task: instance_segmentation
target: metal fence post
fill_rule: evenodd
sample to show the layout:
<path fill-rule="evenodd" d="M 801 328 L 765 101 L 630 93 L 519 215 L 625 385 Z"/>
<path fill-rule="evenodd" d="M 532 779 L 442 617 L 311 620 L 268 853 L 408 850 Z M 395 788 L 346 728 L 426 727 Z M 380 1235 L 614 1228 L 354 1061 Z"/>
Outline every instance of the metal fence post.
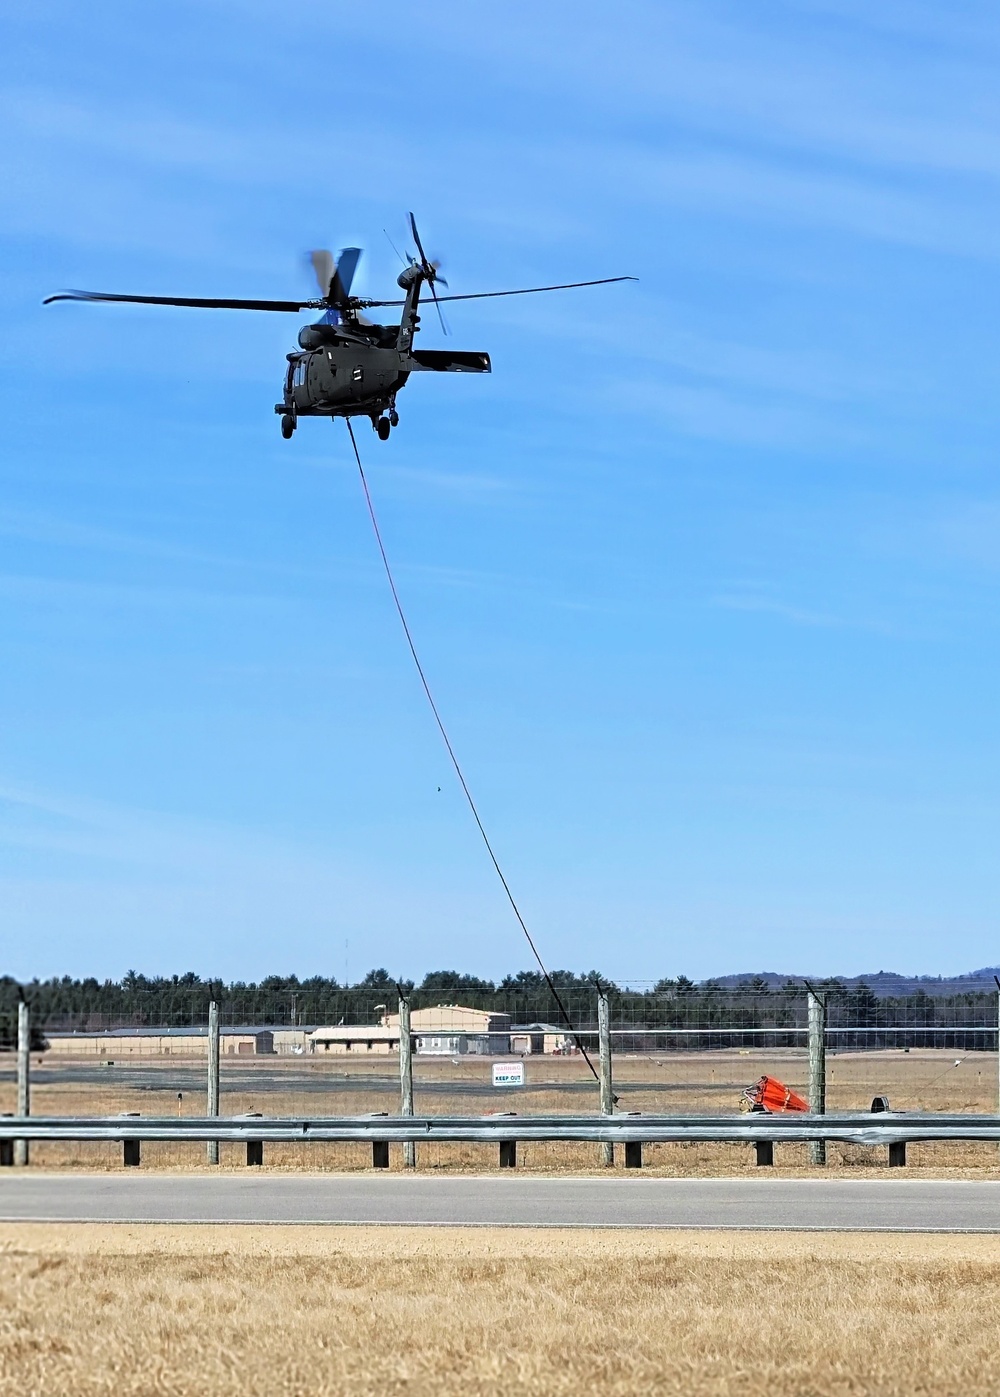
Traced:
<path fill-rule="evenodd" d="M 18 1005 L 17 1046 L 17 1100 L 16 1115 L 26 1118 L 30 1115 L 30 1017 L 28 1003 L 22 999 Z M 29 1143 L 24 1138 L 14 1141 L 14 1164 L 25 1167 L 29 1161 Z"/>
<path fill-rule="evenodd" d="M 263 1167 L 263 1139 L 246 1139 L 246 1166 L 251 1167 Z M 262 1119 L 262 1113 L 256 1112 L 247 1113 L 249 1119 Z"/>
<path fill-rule="evenodd" d="M 626 1169 L 642 1169 L 642 1152 L 643 1146 L 641 1141 L 626 1141 L 624 1149 Z M 642 1114 L 639 1112 L 628 1112 L 629 1118 L 637 1118 Z"/>
<path fill-rule="evenodd" d="M 809 1077 L 809 1113 L 821 1115 L 826 1114 L 826 1076 L 825 1053 L 826 1000 L 809 989 L 808 994 L 808 1055 Z M 810 1164 L 821 1166 L 826 1164 L 826 1140 L 811 1140 L 809 1144 Z"/>
<path fill-rule="evenodd" d="M 401 1098 L 401 1116 L 413 1117 L 412 1038 L 411 1033 L 410 1004 L 408 998 L 400 993 L 399 1000 L 399 1055 Z M 416 1168 L 416 1147 L 414 1141 L 405 1141 L 402 1148 L 404 1168 L 412 1169 Z"/>
<path fill-rule="evenodd" d="M 599 988 L 597 1000 L 600 1066 L 600 1113 L 605 1116 L 613 1116 L 614 1106 L 610 1026 L 610 1009 L 608 996 L 605 990 Z M 611 1167 L 614 1163 L 614 1146 L 612 1142 L 606 1141 L 601 1143 L 603 1167 Z"/>
<path fill-rule="evenodd" d="M 374 1169 L 383 1169 L 388 1170 L 390 1166 L 389 1149 L 389 1142 L 385 1140 L 372 1140 L 372 1165 Z M 377 1112 L 372 1115 L 385 1118 L 389 1113 L 383 1112 Z"/>
<path fill-rule="evenodd" d="M 499 1141 L 499 1168 L 516 1168 L 517 1156 L 517 1143 L 515 1139 Z M 505 1116 L 515 1117 L 517 1113 L 501 1113 Z"/>
<path fill-rule="evenodd" d="M 141 1143 L 139 1139 L 125 1137 L 122 1142 L 123 1146 L 123 1167 L 141 1167 Z M 123 1115 L 130 1118 L 138 1118 L 140 1113 L 136 1112 L 128 1112 Z"/>
<path fill-rule="evenodd" d="M 220 1050 L 219 1005 L 215 1000 L 209 1004 L 208 1032 L 208 1061 L 207 1116 L 218 1117 L 220 1101 Z M 219 1141 L 207 1141 L 207 1159 L 209 1164 L 219 1165 Z"/>

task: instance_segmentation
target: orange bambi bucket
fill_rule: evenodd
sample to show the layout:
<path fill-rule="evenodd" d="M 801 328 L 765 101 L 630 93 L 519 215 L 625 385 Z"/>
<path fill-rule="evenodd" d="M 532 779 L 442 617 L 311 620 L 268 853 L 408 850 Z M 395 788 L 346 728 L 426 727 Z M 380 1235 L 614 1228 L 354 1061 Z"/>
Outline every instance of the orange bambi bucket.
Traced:
<path fill-rule="evenodd" d="M 744 1099 L 749 1106 L 760 1108 L 769 1113 L 776 1113 L 788 1111 L 808 1112 L 808 1103 L 776 1078 L 763 1075 L 753 1088 L 748 1088 L 744 1093 Z"/>

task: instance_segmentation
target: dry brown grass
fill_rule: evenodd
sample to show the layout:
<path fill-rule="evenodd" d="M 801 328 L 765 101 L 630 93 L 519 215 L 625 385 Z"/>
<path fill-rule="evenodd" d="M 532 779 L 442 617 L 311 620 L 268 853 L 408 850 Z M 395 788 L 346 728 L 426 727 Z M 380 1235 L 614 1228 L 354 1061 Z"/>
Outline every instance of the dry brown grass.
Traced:
<path fill-rule="evenodd" d="M 1000 1306 L 1000 1265 L 994 1237 L 714 1234 L 275 1227 L 3 1226 L 0 1230 L 0 1394 L 214 1395 L 334 1394 L 490 1397 L 510 1393 L 613 1397 L 644 1393 L 742 1397 L 821 1397 L 852 1394 L 994 1394 L 1000 1381 L 995 1314 Z"/>
<path fill-rule="evenodd" d="M 828 1059 L 828 1110 L 867 1108 L 874 1094 L 887 1094 L 893 1107 L 983 1113 L 997 1110 L 997 1061 L 994 1054 L 923 1050 L 832 1055 Z M 377 1082 L 397 1070 L 394 1058 L 345 1063 L 343 1059 L 249 1059 L 223 1060 L 222 1112 L 231 1115 L 256 1110 L 272 1115 L 326 1115 L 398 1110 L 398 1092 Z M 615 1059 L 622 1109 L 668 1113 L 735 1111 L 740 1091 L 766 1070 L 801 1092 L 806 1091 L 806 1065 L 803 1053 L 786 1050 L 750 1055 L 733 1051 Z M 597 1109 L 585 1063 L 576 1058 L 528 1060 L 529 1082 L 544 1089 L 521 1095 L 471 1096 L 447 1088 L 489 1082 L 490 1061 L 466 1058 L 457 1062 L 418 1058 L 415 1064 L 416 1110 L 430 1114 L 478 1114 L 491 1109 L 512 1109 L 528 1114 L 583 1113 Z M 97 1086 L 58 1080 L 33 1087 L 32 1111 L 40 1115 L 93 1115 L 137 1111 L 146 1116 L 177 1113 L 177 1071 L 204 1073 L 204 1060 L 165 1059 L 117 1064 Z M 649 1170 L 666 1175 L 713 1176 L 751 1172 L 755 1168 L 752 1150 L 738 1145 L 666 1145 L 646 1148 L 643 1161 Z M 991 1144 L 910 1145 L 908 1167 L 940 1174 L 971 1173 L 978 1177 L 1000 1174 L 1000 1150 Z M 268 1146 L 266 1166 L 287 1169 L 361 1169 L 370 1167 L 370 1151 L 361 1145 Z M 598 1147 L 585 1145 L 531 1144 L 518 1147 L 518 1167 L 534 1171 L 577 1173 L 599 1168 Z M 122 1158 L 118 1145 L 68 1144 L 32 1146 L 33 1163 L 50 1168 L 119 1168 Z M 492 1170 L 497 1163 L 491 1146 L 439 1145 L 421 1146 L 417 1163 L 422 1170 Z M 830 1145 L 828 1170 L 849 1172 L 852 1177 L 886 1167 L 885 1149 Z M 200 1167 L 206 1158 L 203 1145 L 143 1145 L 143 1163 L 160 1168 Z M 807 1147 L 789 1145 L 775 1151 L 779 1172 L 807 1170 Z M 200 1114 L 204 1109 L 204 1092 L 184 1090 L 183 1113 Z M 265 1091 L 253 1082 L 262 1065 L 288 1087 Z M 242 1147 L 222 1145 L 223 1167 L 242 1167 Z M 15 1090 L 11 1081 L 0 1083 L 0 1110 L 13 1110 Z M 154 1085 L 136 1086 L 135 1068 L 154 1071 Z M 295 1090 L 292 1085 L 306 1074 L 321 1090 Z M 569 1093 L 559 1087 L 576 1083 L 586 1089 Z M 45 1068 L 59 1070 L 50 1057 Z"/>

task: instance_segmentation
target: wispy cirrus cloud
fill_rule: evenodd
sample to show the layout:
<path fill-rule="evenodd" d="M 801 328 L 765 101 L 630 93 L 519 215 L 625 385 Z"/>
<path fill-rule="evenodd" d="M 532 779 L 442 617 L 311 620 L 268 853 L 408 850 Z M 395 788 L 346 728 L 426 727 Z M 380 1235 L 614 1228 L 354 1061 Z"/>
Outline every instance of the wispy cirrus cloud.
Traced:
<path fill-rule="evenodd" d="M 896 633 L 896 627 L 885 620 L 846 611 L 820 609 L 789 602 L 773 596 L 748 591 L 724 593 L 712 597 L 710 605 L 724 610 L 772 616 L 799 626 L 824 629 L 870 631 L 888 636 Z"/>

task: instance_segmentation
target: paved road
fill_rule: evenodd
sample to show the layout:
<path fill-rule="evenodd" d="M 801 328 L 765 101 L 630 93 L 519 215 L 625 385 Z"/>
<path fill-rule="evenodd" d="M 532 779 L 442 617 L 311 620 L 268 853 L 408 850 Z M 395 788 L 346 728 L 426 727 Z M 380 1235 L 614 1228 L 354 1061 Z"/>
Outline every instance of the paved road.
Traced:
<path fill-rule="evenodd" d="M 104 1090 L 205 1093 L 206 1070 L 203 1064 L 145 1064 L 125 1061 L 110 1068 L 101 1062 L 60 1064 L 32 1068 L 31 1079 L 34 1087 L 96 1086 Z M 222 1094 L 275 1093 L 298 1093 L 320 1096 L 384 1092 L 398 1100 L 400 1076 L 386 1073 L 354 1073 L 285 1066 L 277 1068 L 252 1063 L 236 1067 L 223 1063 Z M 729 1110 L 748 1082 L 713 1080 L 699 1081 L 615 1081 L 615 1091 L 620 1095 L 651 1092 L 674 1094 L 695 1090 L 724 1097 Z M 461 1096 L 495 1100 L 507 1096 L 486 1079 L 423 1075 L 418 1070 L 415 1085 L 419 1094 Z M 511 1089 L 512 1096 L 529 1097 L 534 1094 L 580 1096 L 596 1101 L 596 1087 L 590 1076 L 567 1080 L 530 1078 L 524 1087 Z M 13 1084 L 16 1080 L 16 1067 L 0 1065 L 0 1083 Z"/>
<path fill-rule="evenodd" d="M 0 1221 L 94 1221 L 347 1223 L 580 1227 L 743 1228 L 806 1230 L 967 1231 L 1000 1232 L 1000 1182 L 894 1180 L 858 1181 L 800 1180 L 692 1180 L 627 1178 L 433 1177 L 390 1175 L 256 1175 L 54 1174 L 4 1171 L 0 1183 Z"/>

